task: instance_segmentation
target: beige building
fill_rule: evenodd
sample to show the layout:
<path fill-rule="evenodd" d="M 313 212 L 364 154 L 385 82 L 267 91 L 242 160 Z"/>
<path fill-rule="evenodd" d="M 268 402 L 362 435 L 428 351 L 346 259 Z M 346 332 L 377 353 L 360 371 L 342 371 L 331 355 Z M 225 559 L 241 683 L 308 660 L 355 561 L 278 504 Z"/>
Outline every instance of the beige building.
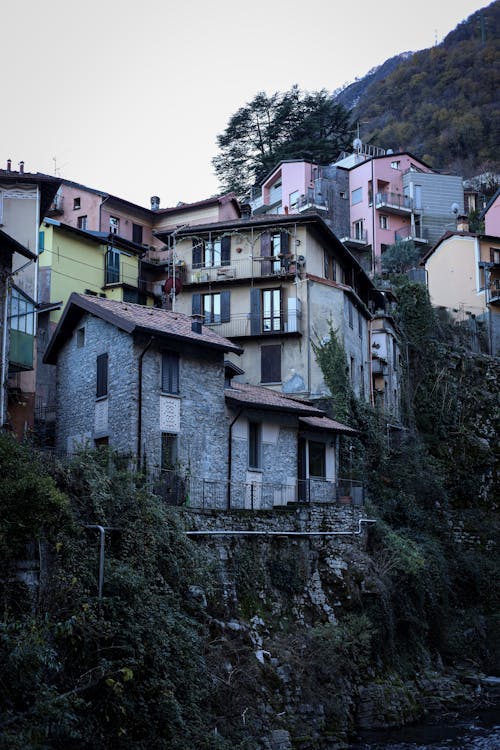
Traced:
<path fill-rule="evenodd" d="M 314 354 L 314 344 L 327 340 L 330 321 L 345 346 L 350 376 L 355 393 L 362 398 L 370 399 L 370 348 L 369 343 L 370 305 L 377 294 L 372 283 L 359 264 L 318 215 L 269 216 L 206 224 L 157 233 L 167 248 L 158 256 L 165 275 L 165 288 L 169 292 L 173 309 L 195 316 L 222 335 L 238 342 L 244 351 L 237 364 L 244 370 L 241 381 L 308 398 L 318 398 L 327 395 L 328 391 Z"/>
<path fill-rule="evenodd" d="M 467 231 L 446 232 L 421 262 L 425 267 L 429 292 L 432 304 L 437 307 L 444 307 L 458 320 L 463 321 L 469 318 L 485 321 L 487 328 L 490 353 L 498 354 L 500 342 L 500 237 L 481 234 L 474 234 Z"/>

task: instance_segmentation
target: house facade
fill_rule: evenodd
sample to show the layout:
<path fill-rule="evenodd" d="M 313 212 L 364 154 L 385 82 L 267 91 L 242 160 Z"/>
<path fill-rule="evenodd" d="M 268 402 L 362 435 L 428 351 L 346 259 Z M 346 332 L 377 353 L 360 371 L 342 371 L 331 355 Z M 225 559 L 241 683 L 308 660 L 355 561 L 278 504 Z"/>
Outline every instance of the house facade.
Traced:
<path fill-rule="evenodd" d="M 121 238 L 142 246 L 147 251 L 153 251 L 160 245 L 153 231 L 170 228 L 187 223 L 194 224 L 238 218 L 240 214 L 238 203 L 233 194 L 215 197 L 191 203 L 180 202 L 176 207 L 160 208 L 160 197 L 151 196 L 149 209 L 119 197 L 66 179 L 61 179 L 59 189 L 46 215 L 76 229 L 114 234 Z"/>
<path fill-rule="evenodd" d="M 371 281 L 352 255 L 339 241 L 319 215 L 267 216 L 186 228 L 176 231 L 175 249 L 164 250 L 166 279 L 175 309 L 198 318 L 220 334 L 237 342 L 244 348 L 240 364 L 245 373 L 237 378 L 253 385 L 263 385 L 277 391 L 312 399 L 327 395 L 328 391 L 314 354 L 314 345 L 322 342 L 329 333 L 331 323 L 344 344 L 353 389 L 359 397 L 369 399 L 370 375 L 369 325 L 371 297 L 377 294 Z M 168 245 L 170 239 L 168 231 L 157 234 Z"/>
<path fill-rule="evenodd" d="M 470 233 L 465 229 L 461 231 L 445 233 L 423 259 L 431 301 L 434 306 L 446 308 L 456 320 L 476 319 L 484 322 L 487 328 L 488 346 L 490 353 L 497 355 L 500 350 L 500 236 Z"/>
<path fill-rule="evenodd" d="M 338 486 L 338 435 L 355 433 L 350 428 L 330 420 L 317 408 L 266 389 L 231 382 L 236 368 L 224 359 L 228 354 L 239 355 L 240 348 L 189 317 L 179 313 L 83 295 L 72 294 L 45 355 L 46 363 L 57 366 L 57 450 L 67 454 L 82 445 L 107 445 L 130 456 L 157 479 L 156 489 L 179 500 L 179 493 L 195 507 L 240 508 L 272 507 L 304 499 L 310 501 L 336 501 Z M 174 489 L 172 476 L 180 482 Z"/>
<path fill-rule="evenodd" d="M 12 248 L 11 267 L 7 272 L 4 302 L 8 311 L 10 334 L 10 355 L 7 373 L 8 405 L 2 424 L 7 424 L 19 438 L 25 437 L 33 429 L 35 415 L 37 358 L 34 344 L 37 328 L 38 277 L 37 262 L 39 251 L 39 228 L 41 220 L 51 203 L 59 185 L 59 180 L 42 174 L 25 172 L 22 161 L 18 172 L 13 170 L 9 159 L 6 170 L 0 170 L 0 221 L 4 246 Z M 3 348 L 3 388 L 5 383 L 6 344 L 4 340 Z"/>

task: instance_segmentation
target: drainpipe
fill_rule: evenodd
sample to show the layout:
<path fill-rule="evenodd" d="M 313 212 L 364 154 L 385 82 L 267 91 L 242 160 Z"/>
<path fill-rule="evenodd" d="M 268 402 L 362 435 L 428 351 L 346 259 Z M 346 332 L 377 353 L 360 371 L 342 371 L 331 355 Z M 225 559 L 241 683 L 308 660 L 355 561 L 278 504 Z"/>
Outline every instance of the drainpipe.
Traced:
<path fill-rule="evenodd" d="M 193 530 L 184 532 L 189 536 L 278 536 L 288 536 L 303 537 L 316 536 L 320 537 L 337 536 L 357 536 L 362 534 L 362 524 L 377 524 L 376 519 L 362 518 L 358 520 L 358 529 L 350 531 L 270 531 L 260 530 L 256 531 L 242 530 Z"/>
<path fill-rule="evenodd" d="M 7 356 L 8 316 L 9 304 L 10 282 L 10 274 L 6 276 L 5 285 L 5 294 L 4 307 L 3 324 L 2 347 L 1 377 L 0 422 L 0 429 L 3 429 L 6 413 L 6 380 L 7 376 L 6 372 L 7 368 Z"/>
<path fill-rule="evenodd" d="M 241 415 L 243 408 L 240 408 L 238 412 L 231 422 L 229 426 L 228 453 L 228 478 L 227 501 L 227 510 L 230 510 L 231 506 L 231 489 L 232 467 L 232 429 L 235 423 Z"/>
<path fill-rule="evenodd" d="M 139 356 L 138 361 L 138 402 L 137 425 L 137 470 L 140 471 L 141 459 L 142 429 L 142 392 L 143 370 L 143 358 L 154 340 L 152 336 Z"/>
<path fill-rule="evenodd" d="M 311 326 L 310 303 L 310 299 L 311 287 L 310 280 L 306 279 L 307 309 L 307 325 L 308 333 L 307 356 L 307 366 L 308 388 L 308 392 L 310 398 L 311 396 Z"/>

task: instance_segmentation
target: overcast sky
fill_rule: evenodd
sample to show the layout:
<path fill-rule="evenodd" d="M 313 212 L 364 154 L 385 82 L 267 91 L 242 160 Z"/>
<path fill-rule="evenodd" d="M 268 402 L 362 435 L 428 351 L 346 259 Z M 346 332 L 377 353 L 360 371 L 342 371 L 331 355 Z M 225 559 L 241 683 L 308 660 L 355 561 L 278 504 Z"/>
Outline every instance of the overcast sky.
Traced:
<path fill-rule="evenodd" d="M 0 132 L 0 168 L 11 157 L 14 169 L 24 159 L 26 171 L 40 171 L 65 177 L 148 206 L 151 195 L 160 195 L 162 208 L 211 196 L 219 190 L 210 160 L 217 154 L 216 136 L 226 128 L 229 117 L 262 90 L 269 94 L 289 89 L 295 82 L 304 90 L 334 89 L 359 77 L 397 53 L 431 47 L 471 13 L 490 4 L 476 0 L 422 0 L 410 3 L 399 0 L 359 0 L 355 1 L 255 0 L 246 3 L 194 0 L 85 0 L 80 3 L 58 0 L 50 2 L 6 0 L 2 8 L 2 74 Z"/>

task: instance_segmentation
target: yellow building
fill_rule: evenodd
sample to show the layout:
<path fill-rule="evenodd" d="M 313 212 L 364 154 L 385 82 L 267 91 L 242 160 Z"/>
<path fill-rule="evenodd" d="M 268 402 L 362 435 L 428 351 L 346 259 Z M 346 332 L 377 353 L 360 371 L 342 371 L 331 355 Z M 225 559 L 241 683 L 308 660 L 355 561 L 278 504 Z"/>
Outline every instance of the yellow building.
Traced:
<path fill-rule="evenodd" d="M 446 232 L 421 262 L 425 267 L 429 292 L 432 304 L 437 307 L 445 307 L 458 321 L 473 318 L 486 321 L 488 328 L 489 349 L 492 354 L 498 354 L 500 339 L 500 296 L 499 292 L 500 278 L 500 237 L 473 233 L 466 231 Z"/>
<path fill-rule="evenodd" d="M 141 257 L 145 250 L 142 246 L 114 234 L 84 231 L 45 217 L 40 229 L 39 240 L 38 296 L 39 304 L 37 345 L 40 364 L 47 346 L 60 318 L 66 303 L 72 292 L 85 293 L 114 300 L 152 305 L 155 298 L 141 276 Z M 55 415 L 55 380 L 53 367 L 41 364 L 37 370 L 35 424 L 36 431 L 43 442 L 50 442 L 50 433 Z"/>

